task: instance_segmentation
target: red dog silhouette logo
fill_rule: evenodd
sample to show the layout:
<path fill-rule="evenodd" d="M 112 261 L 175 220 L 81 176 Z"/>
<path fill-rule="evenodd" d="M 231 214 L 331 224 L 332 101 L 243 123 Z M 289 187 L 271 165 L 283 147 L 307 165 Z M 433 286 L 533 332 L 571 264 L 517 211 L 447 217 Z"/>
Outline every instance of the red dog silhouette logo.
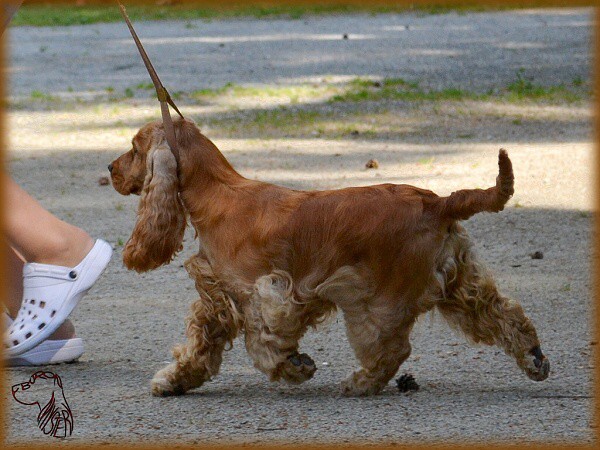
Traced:
<path fill-rule="evenodd" d="M 12 394 L 14 399 L 18 402 L 24 405 L 36 405 L 39 410 L 37 417 L 37 422 L 38 426 L 43 433 L 58 438 L 63 438 L 71 435 L 73 430 L 73 415 L 64 395 L 62 381 L 59 375 L 52 372 L 38 371 L 32 375 L 28 381 L 21 383 L 12 386 Z"/>

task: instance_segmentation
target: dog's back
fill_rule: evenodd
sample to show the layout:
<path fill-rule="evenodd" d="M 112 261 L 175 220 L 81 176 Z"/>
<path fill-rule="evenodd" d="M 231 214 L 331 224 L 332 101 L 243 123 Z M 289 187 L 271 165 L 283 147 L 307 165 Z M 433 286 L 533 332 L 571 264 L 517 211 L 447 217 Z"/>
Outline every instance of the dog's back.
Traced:
<path fill-rule="evenodd" d="M 445 241 L 457 220 L 465 219 L 481 211 L 501 211 L 513 192 L 513 174 L 510 161 L 505 151 L 501 150 L 499 154 L 499 175 L 495 186 L 486 190 L 476 189 L 460 190 L 447 197 L 440 197 L 431 191 L 408 185 L 387 184 L 310 193 L 289 218 L 287 239 L 292 248 L 289 254 L 294 259 L 290 263 L 294 278 L 300 279 L 317 272 L 321 274 L 320 279 L 325 279 L 341 266 L 358 266 L 364 268 L 368 276 L 375 284 L 399 293 L 416 286 L 426 284 Z"/>

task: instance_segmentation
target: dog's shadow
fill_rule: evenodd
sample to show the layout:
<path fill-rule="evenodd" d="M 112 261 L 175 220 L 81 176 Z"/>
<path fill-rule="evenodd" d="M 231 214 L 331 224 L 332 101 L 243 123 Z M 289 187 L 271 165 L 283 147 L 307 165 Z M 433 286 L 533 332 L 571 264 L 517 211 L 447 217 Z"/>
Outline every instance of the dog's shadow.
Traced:
<path fill-rule="evenodd" d="M 244 399 L 259 400 L 269 398 L 292 400 L 331 400 L 353 402 L 379 402 L 383 399 L 392 400 L 422 401 L 427 398 L 444 399 L 455 399 L 461 397 L 475 399 L 479 398 L 484 399 L 493 396 L 498 398 L 520 400 L 547 398 L 588 398 L 588 394 L 557 392 L 545 390 L 541 391 L 537 386 L 531 385 L 513 386 L 515 385 L 500 386 L 492 384 L 479 385 L 454 383 L 434 384 L 422 379 L 419 383 L 419 389 L 406 392 L 400 392 L 395 382 L 391 382 L 381 393 L 374 396 L 359 397 L 345 396 L 341 393 L 339 383 L 321 384 L 317 386 L 307 384 L 295 386 L 287 385 L 266 385 L 258 381 L 232 387 L 225 382 L 212 385 L 208 384 L 188 392 L 182 397 L 201 399 Z M 175 399 L 181 397 L 165 397 Z"/>

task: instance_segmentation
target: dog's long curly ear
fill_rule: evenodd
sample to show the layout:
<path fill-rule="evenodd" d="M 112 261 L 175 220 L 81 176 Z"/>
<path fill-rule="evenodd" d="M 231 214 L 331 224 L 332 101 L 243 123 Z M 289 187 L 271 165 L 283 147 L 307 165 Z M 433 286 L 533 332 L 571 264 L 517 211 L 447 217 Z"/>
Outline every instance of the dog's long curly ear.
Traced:
<path fill-rule="evenodd" d="M 152 270 L 171 261 L 176 253 L 181 250 L 186 221 L 185 210 L 178 193 L 179 182 L 177 175 L 177 162 L 163 136 L 159 141 L 148 153 L 146 162 L 147 170 L 138 210 L 137 221 L 131 236 L 124 249 L 123 260 L 126 267 L 141 272 Z"/>

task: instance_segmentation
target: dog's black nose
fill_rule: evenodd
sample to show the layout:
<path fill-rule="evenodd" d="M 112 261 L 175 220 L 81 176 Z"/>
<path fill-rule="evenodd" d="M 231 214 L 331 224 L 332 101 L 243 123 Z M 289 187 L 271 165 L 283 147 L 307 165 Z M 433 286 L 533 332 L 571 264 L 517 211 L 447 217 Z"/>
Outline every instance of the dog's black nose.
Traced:
<path fill-rule="evenodd" d="M 108 169 L 110 173 L 112 173 L 113 167 L 112 163 L 108 165 Z"/>

